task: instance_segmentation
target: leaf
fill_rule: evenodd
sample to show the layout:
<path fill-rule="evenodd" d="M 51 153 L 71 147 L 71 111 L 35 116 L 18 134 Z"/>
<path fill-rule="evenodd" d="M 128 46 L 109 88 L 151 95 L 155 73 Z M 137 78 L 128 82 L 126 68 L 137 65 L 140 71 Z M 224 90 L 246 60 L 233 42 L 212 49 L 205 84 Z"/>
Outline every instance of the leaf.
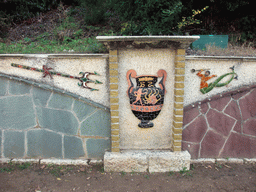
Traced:
<path fill-rule="evenodd" d="M 57 178 L 57 180 L 61 180 L 61 178 Z"/>

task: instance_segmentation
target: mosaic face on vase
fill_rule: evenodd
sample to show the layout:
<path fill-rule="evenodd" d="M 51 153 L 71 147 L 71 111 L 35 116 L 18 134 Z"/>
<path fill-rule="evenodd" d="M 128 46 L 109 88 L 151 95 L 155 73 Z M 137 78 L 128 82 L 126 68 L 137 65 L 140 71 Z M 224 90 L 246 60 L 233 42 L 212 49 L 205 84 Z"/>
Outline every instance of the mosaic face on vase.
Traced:
<path fill-rule="evenodd" d="M 150 121 L 156 118 L 160 112 L 163 106 L 164 100 L 164 96 L 166 92 L 165 87 L 165 83 L 167 75 L 166 71 L 161 69 L 157 72 L 157 76 L 149 75 L 138 76 L 135 70 L 132 69 L 127 72 L 128 89 L 127 92 L 130 102 L 131 109 L 134 114 L 141 122 L 137 125 L 142 128 L 149 128 L 155 125 Z M 162 78 L 159 83 L 159 87 L 154 86 L 157 82 L 159 77 L 163 77 Z M 136 88 L 133 84 L 131 78 L 136 78 Z"/>

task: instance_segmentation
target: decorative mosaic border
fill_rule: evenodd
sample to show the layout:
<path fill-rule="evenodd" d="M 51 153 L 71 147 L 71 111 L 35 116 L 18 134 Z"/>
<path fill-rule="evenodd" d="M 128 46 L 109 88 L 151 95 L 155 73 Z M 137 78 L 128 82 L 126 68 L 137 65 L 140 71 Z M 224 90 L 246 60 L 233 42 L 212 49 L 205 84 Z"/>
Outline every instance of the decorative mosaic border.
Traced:
<path fill-rule="evenodd" d="M 110 49 L 109 52 L 109 68 L 110 88 L 110 103 L 111 123 L 111 152 L 120 152 L 120 145 L 119 126 L 119 103 L 118 105 L 119 100 L 118 95 L 119 95 L 118 88 L 118 81 L 119 83 L 118 76 L 118 50 L 116 49 Z"/>
<path fill-rule="evenodd" d="M 174 66 L 175 64 L 175 72 L 174 93 L 174 106 L 173 117 L 172 138 L 172 149 L 174 152 L 177 151 L 181 151 L 182 134 L 183 120 L 183 109 L 184 93 L 184 89 L 185 69 L 185 49 L 177 49 L 176 52 Z"/>

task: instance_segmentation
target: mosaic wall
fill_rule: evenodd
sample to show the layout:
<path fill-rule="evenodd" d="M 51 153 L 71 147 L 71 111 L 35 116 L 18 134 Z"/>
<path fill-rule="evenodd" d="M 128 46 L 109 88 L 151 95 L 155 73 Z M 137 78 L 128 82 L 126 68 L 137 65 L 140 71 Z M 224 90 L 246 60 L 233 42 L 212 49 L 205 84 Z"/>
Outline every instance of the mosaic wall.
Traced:
<path fill-rule="evenodd" d="M 193 106 L 191 105 L 185 108 L 184 109 L 184 120 L 182 148 L 190 152 L 192 159 L 203 158 L 256 158 L 256 85 L 244 88 L 240 88 L 239 91 L 228 92 L 222 95 L 217 95 L 209 99 L 202 101 L 200 105 Z"/>
<path fill-rule="evenodd" d="M 45 89 L 46 85 L 6 76 L 0 78 L 0 157 L 5 158 L 44 158 L 75 159 L 79 158 L 86 159 L 102 159 L 104 154 L 110 147 L 110 115 L 109 110 L 105 108 L 84 99 L 68 96 L 72 94 L 53 88 L 49 86 L 49 89 Z"/>
<path fill-rule="evenodd" d="M 21 79 L 27 75 L 33 79 L 31 71 L 11 66 L 11 61 L 28 65 L 26 60 L 18 59 L 3 59 L 0 67 L 0 71 L 5 73 L 0 75 L 0 158 L 46 158 L 69 159 L 102 159 L 105 151 L 110 151 L 110 137 L 117 138 L 119 131 L 115 130 L 111 132 L 109 102 L 112 102 L 111 108 L 124 104 L 115 98 L 109 99 L 109 88 L 111 89 L 110 94 L 113 98 L 116 93 L 118 78 L 112 76 L 106 72 L 106 55 L 103 59 L 91 58 L 85 58 L 86 65 L 81 65 L 80 60 L 71 59 L 67 62 L 59 61 L 58 67 L 66 64 L 69 68 L 72 61 L 74 66 L 85 66 L 80 70 L 75 70 L 73 74 L 79 74 L 79 71 L 98 71 L 102 76 L 96 76 L 104 84 L 88 84 L 100 89 L 97 91 L 91 91 L 78 86 L 79 81 L 61 77 L 53 74 L 53 81 L 50 77 L 42 78 L 42 73 L 36 72 L 37 77 L 35 81 Z M 256 82 L 253 69 L 256 58 L 244 62 L 233 59 L 219 61 L 214 58 L 210 60 L 192 58 L 186 59 L 185 93 L 184 98 L 184 111 L 182 139 L 182 150 L 188 150 L 193 159 L 202 158 L 256 158 L 256 86 L 242 87 Z M 225 85 L 221 87 L 216 86 L 205 94 L 200 90 L 201 80 L 198 75 L 201 68 L 206 69 L 211 68 L 211 74 L 207 76 L 218 75 L 206 81 L 210 87 L 212 81 L 219 85 L 218 78 L 229 75 L 224 81 Z M 157 118 L 174 106 L 168 105 L 169 99 L 165 99 L 163 108 Z M 145 100 L 149 103 L 155 103 L 160 97 L 150 97 L 146 94 Z M 156 141 L 161 141 L 166 133 L 170 126 L 165 124 L 166 128 Z M 110 68 L 117 67 L 114 61 L 115 57 L 110 57 Z M 135 133 L 128 137 L 124 137 L 128 143 L 134 144 L 131 140 Z M 124 99 L 128 98 L 126 91 L 128 87 L 124 86 Z M 149 130 L 156 130 L 157 121 L 153 120 L 154 126 Z M 170 85 L 166 83 L 167 94 L 170 93 Z M 145 74 L 153 75 L 153 72 L 138 73 L 138 75 Z M 121 79 L 127 86 L 127 80 L 125 76 Z M 110 86 L 107 81 L 107 75 L 110 75 Z M 185 62 L 182 60 L 182 67 L 185 67 Z M 131 68 L 127 66 L 125 73 Z M 14 70 L 14 74 L 6 72 Z M 132 122 L 137 126 L 139 122 Z M 181 132 L 178 136 L 181 141 Z M 57 72 L 61 69 L 56 67 Z M 200 74 L 206 75 L 205 71 Z M 113 115 L 118 112 L 114 110 Z M 130 133 L 132 129 L 127 129 Z M 96 66 L 90 68 L 87 66 Z M 179 110 L 182 111 L 182 105 Z M 180 87 L 183 89 L 184 84 Z M 234 79 L 238 76 L 238 80 Z"/>

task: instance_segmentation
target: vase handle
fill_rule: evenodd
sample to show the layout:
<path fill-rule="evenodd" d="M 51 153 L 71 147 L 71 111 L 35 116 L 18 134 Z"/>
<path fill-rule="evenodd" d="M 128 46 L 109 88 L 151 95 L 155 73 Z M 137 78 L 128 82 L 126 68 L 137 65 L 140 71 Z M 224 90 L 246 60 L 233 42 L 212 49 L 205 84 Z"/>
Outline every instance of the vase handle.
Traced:
<path fill-rule="evenodd" d="M 134 86 L 131 80 L 131 76 L 133 78 L 135 78 L 137 74 L 135 70 L 132 69 L 128 71 L 126 75 L 126 76 L 128 83 L 128 88 L 127 92 L 128 96 L 130 92 L 131 93 L 134 87 Z"/>
<path fill-rule="evenodd" d="M 164 94 L 166 93 L 165 85 L 166 77 L 167 79 L 167 74 L 165 70 L 162 69 L 157 72 L 158 77 L 162 77 L 161 81 L 159 83 L 160 88 L 163 90 Z"/>

